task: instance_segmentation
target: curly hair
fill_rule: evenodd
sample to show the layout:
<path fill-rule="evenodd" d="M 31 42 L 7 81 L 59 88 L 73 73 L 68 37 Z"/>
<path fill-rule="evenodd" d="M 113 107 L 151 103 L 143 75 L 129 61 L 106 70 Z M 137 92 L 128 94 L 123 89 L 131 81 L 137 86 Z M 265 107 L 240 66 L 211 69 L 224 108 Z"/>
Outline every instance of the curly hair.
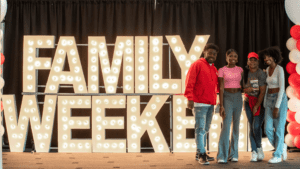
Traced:
<path fill-rule="evenodd" d="M 212 43 L 207 43 L 206 46 L 205 46 L 203 51 L 200 57 L 204 57 L 204 52 L 208 50 L 209 49 L 213 49 L 217 51 L 218 54 L 219 52 L 219 47 L 216 45 Z"/>
<path fill-rule="evenodd" d="M 280 64 L 282 62 L 283 58 L 281 54 L 280 48 L 277 46 L 272 46 L 274 47 L 270 47 L 265 49 L 258 52 L 259 57 L 262 63 L 264 63 L 264 60 L 265 56 L 268 56 L 273 58 L 275 63 L 278 64 Z"/>

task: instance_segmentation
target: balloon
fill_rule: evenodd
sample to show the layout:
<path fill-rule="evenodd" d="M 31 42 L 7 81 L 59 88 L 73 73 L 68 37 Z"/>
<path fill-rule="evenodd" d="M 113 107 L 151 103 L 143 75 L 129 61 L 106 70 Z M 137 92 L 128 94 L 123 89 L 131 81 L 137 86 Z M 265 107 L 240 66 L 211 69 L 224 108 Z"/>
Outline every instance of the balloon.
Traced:
<path fill-rule="evenodd" d="M 289 74 L 297 73 L 296 72 L 296 64 L 291 62 L 290 62 L 286 65 L 286 69 Z"/>
<path fill-rule="evenodd" d="M 294 140 L 294 145 L 298 148 L 300 148 L 300 135 L 297 135 Z"/>
<path fill-rule="evenodd" d="M 3 64 L 5 60 L 5 55 L 4 57 L 3 53 L 1 53 L 1 61 L 0 65 L 2 65 Z"/>
<path fill-rule="evenodd" d="M 2 40 L 3 36 L 3 32 L 1 28 L 0 30 L 0 40 Z M 293 39 L 293 38 L 292 37 L 292 39 Z M 288 41 L 287 42 L 288 44 Z M 291 43 L 291 42 L 290 41 L 290 43 Z"/>
<path fill-rule="evenodd" d="M 288 39 L 286 43 L 287 48 L 291 51 L 292 50 L 297 48 L 296 43 L 297 45 L 297 40 L 295 40 L 295 39 L 291 37 L 291 38 Z"/>
<path fill-rule="evenodd" d="M 285 143 L 286 143 L 288 147 L 295 147 L 294 142 L 295 138 L 296 137 L 290 134 L 287 134 L 285 137 Z"/>
<path fill-rule="evenodd" d="M 292 122 L 288 124 L 287 127 L 287 131 L 292 135 L 296 135 L 296 136 L 300 134 L 300 124 L 299 124 L 296 122 Z"/>
<path fill-rule="evenodd" d="M 298 63 L 300 63 L 300 51 L 298 49 L 294 49 L 289 53 L 289 57 L 290 61 L 297 64 Z"/>
<path fill-rule="evenodd" d="M 300 38 L 300 26 L 299 25 L 295 25 L 290 29 L 290 33 L 292 37 L 296 40 L 299 40 Z"/>
<path fill-rule="evenodd" d="M 3 136 L 5 131 L 5 130 L 2 124 L 0 127 L 0 136 Z"/>
<path fill-rule="evenodd" d="M 290 75 L 288 79 L 288 83 L 297 91 L 300 87 L 300 75 L 298 73 L 294 73 Z"/>
<path fill-rule="evenodd" d="M 288 102 L 288 107 L 290 110 L 295 112 L 300 111 L 300 100 L 299 100 L 296 98 L 291 98 Z"/>
<path fill-rule="evenodd" d="M 5 0 L 1 0 L 1 13 L 0 14 L 1 14 L 0 18 L 0 22 L 2 22 L 6 14 L 7 10 L 7 1 Z"/>
<path fill-rule="evenodd" d="M 296 66 L 296 71 L 300 76 L 300 64 L 299 62 Z"/>
<path fill-rule="evenodd" d="M 288 98 L 299 98 L 299 96 L 295 89 L 291 86 L 288 86 L 286 89 L 286 94 Z"/>
<path fill-rule="evenodd" d="M 285 10 L 289 19 L 295 24 L 300 24 L 300 9 L 299 11 L 300 1 L 298 0 L 285 0 Z"/>
<path fill-rule="evenodd" d="M 0 79 L 0 89 L 2 89 L 3 88 L 5 83 L 3 78 L 1 76 Z"/>
<path fill-rule="evenodd" d="M 287 120 L 288 122 L 292 122 L 296 121 L 295 118 L 295 114 L 297 113 L 290 110 L 288 110 L 287 113 Z"/>
<path fill-rule="evenodd" d="M 295 118 L 296 122 L 300 124 L 300 111 L 298 111 L 297 113 L 296 111 Z"/>

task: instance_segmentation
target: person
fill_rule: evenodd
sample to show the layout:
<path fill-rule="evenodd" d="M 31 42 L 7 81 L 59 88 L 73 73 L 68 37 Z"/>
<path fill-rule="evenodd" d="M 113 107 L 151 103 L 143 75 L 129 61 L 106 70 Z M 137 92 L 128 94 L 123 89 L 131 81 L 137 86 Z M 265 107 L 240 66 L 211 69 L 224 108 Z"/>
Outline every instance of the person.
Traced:
<path fill-rule="evenodd" d="M 248 54 L 247 66 L 245 70 L 244 85 L 245 100 L 244 101 L 244 107 L 250 126 L 249 138 L 250 138 L 252 156 L 250 161 L 253 162 L 260 161 L 264 159 L 264 155 L 261 143 L 262 141 L 262 124 L 264 120 L 265 115 L 264 111 L 264 107 L 261 105 L 263 101 L 265 95 L 266 89 L 266 84 L 267 86 L 266 80 L 267 76 L 265 72 L 259 68 L 259 56 L 254 51 Z"/>
<path fill-rule="evenodd" d="M 193 63 L 189 69 L 187 74 L 185 83 L 186 87 L 184 95 L 188 100 L 187 107 L 192 110 L 195 116 L 195 138 L 197 146 L 196 161 L 198 158 L 200 164 L 208 165 L 210 163 L 207 161 L 213 161 L 214 158 L 208 156 L 205 149 L 206 145 L 206 135 L 209 131 L 213 115 L 214 105 L 216 105 L 216 101 L 218 89 L 217 70 L 214 65 L 219 49 L 215 44 L 209 43 L 205 46 L 203 53 L 204 59 L 202 57 Z"/>
<path fill-rule="evenodd" d="M 220 111 L 219 109 L 220 114 L 223 119 L 223 125 L 221 131 L 219 142 L 217 158 L 217 162 L 221 164 L 227 163 L 227 159 L 237 163 L 238 159 L 238 150 L 239 130 L 240 116 L 241 116 L 243 101 L 242 103 L 241 85 L 243 74 L 243 69 L 235 65 L 238 61 L 238 56 L 237 52 L 233 49 L 229 49 L 226 53 L 226 57 L 227 65 L 219 69 L 219 77 L 220 91 L 219 95 L 220 103 Z M 231 137 L 230 150 L 230 154 L 228 158 L 229 144 L 229 136 L 231 124 L 233 118 L 233 131 Z"/>
<path fill-rule="evenodd" d="M 267 76 L 266 80 L 267 84 L 266 93 L 264 98 L 265 116 L 265 132 L 271 144 L 275 149 L 275 151 L 272 155 L 274 156 L 267 162 L 272 163 L 279 163 L 287 159 L 287 146 L 284 142 L 284 136 L 285 126 L 287 114 L 287 97 L 285 91 L 285 79 L 283 67 L 279 65 L 283 59 L 281 55 L 280 49 L 276 46 L 277 47 L 270 47 L 259 52 L 259 56 L 264 62 L 268 66 L 266 70 Z"/>

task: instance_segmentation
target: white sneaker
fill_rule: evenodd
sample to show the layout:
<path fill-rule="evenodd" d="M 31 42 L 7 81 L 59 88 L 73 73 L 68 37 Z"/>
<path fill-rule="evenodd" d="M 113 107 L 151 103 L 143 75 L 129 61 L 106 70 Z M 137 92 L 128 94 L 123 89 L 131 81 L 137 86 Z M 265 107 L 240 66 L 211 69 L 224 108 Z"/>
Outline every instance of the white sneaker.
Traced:
<path fill-rule="evenodd" d="M 253 162 L 257 162 L 257 158 L 258 156 L 255 150 L 254 152 L 253 150 L 252 155 L 252 156 L 250 161 Z"/>
<path fill-rule="evenodd" d="M 226 164 L 228 163 L 224 161 L 226 160 L 219 159 L 218 162 L 220 164 Z"/>
<path fill-rule="evenodd" d="M 262 160 L 264 159 L 264 153 L 262 147 L 261 148 L 257 148 L 257 160 L 261 161 Z"/>
<path fill-rule="evenodd" d="M 273 157 L 267 162 L 272 163 L 278 163 L 282 162 L 282 158 L 274 157 Z"/>
<path fill-rule="evenodd" d="M 287 157 L 287 145 L 284 143 L 283 149 L 282 160 L 285 161 L 286 161 Z"/>
<path fill-rule="evenodd" d="M 234 162 L 238 162 L 238 158 L 232 158 L 231 161 Z"/>

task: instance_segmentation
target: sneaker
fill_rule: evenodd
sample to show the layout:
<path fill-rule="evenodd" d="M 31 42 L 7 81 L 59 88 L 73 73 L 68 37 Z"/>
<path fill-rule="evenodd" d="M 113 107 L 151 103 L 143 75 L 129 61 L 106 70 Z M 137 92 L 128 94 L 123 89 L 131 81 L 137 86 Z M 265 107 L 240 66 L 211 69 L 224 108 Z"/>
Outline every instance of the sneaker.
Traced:
<path fill-rule="evenodd" d="M 273 157 L 267 162 L 272 163 L 278 163 L 282 162 L 282 158 L 274 157 Z"/>
<path fill-rule="evenodd" d="M 257 162 L 258 153 L 257 155 L 256 151 L 252 151 L 252 156 L 250 161 L 253 162 Z"/>
<path fill-rule="evenodd" d="M 226 160 L 219 159 L 218 162 L 220 164 L 226 164 L 228 163 L 224 161 Z"/>
<path fill-rule="evenodd" d="M 283 149 L 282 160 L 285 161 L 286 161 L 287 157 L 287 145 L 284 143 Z"/>
<path fill-rule="evenodd" d="M 234 162 L 238 162 L 238 158 L 233 158 L 229 161 Z"/>
<path fill-rule="evenodd" d="M 215 158 L 213 157 L 211 157 L 207 155 L 207 160 L 210 161 L 214 161 Z"/>
<path fill-rule="evenodd" d="M 197 151 L 195 158 L 196 161 L 200 160 L 199 159 L 199 157 L 200 153 L 198 152 Z"/>
<path fill-rule="evenodd" d="M 260 161 L 264 159 L 264 153 L 262 147 L 261 148 L 257 148 L 257 160 Z"/>
<path fill-rule="evenodd" d="M 199 159 L 199 163 L 203 165 L 209 165 L 209 162 L 208 162 L 206 153 L 200 153 L 198 159 Z"/>

